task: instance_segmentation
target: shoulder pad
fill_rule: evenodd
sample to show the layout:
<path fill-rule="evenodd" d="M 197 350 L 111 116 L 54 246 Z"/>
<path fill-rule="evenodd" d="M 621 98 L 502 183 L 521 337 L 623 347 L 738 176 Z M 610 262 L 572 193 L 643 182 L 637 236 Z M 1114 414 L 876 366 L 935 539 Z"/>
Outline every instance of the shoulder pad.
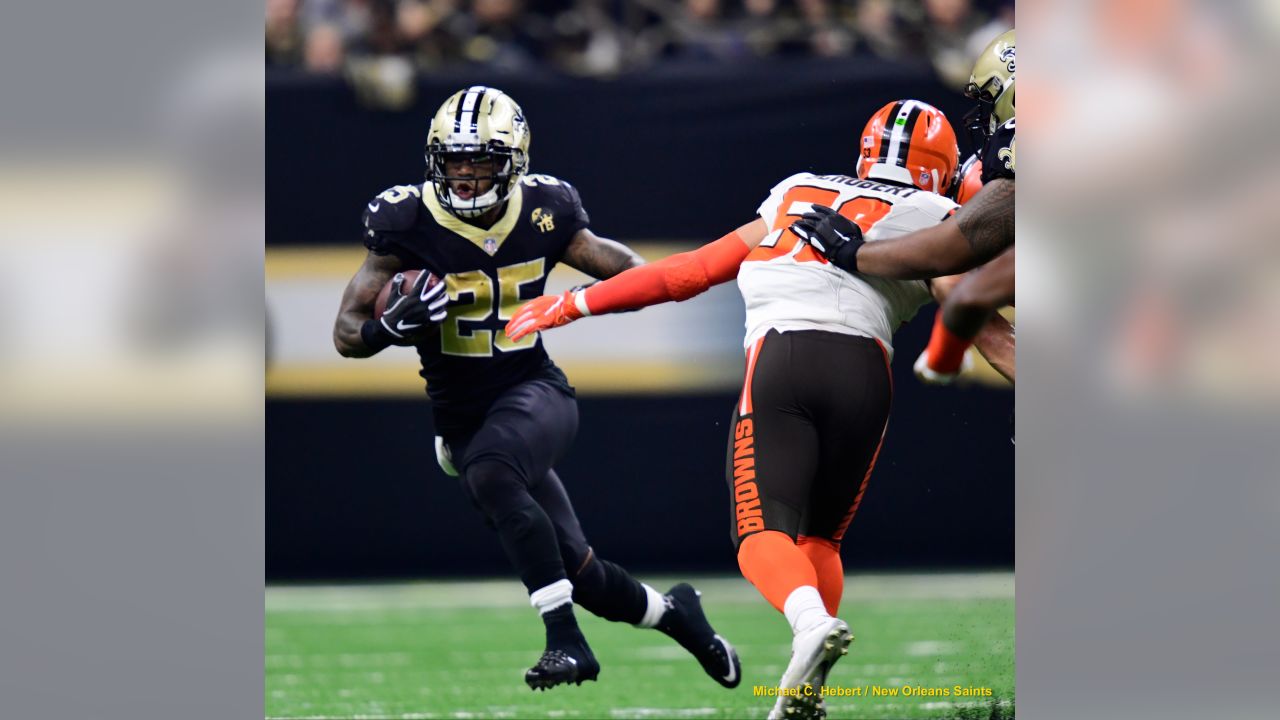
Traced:
<path fill-rule="evenodd" d="M 951 199 L 933 192 L 923 191 L 913 196 L 925 211 L 937 220 L 945 219 L 960 206 Z"/>
<path fill-rule="evenodd" d="M 542 191 L 560 195 L 575 192 L 571 184 L 557 177 L 545 174 L 526 174 L 520 178 L 520 183 L 528 190 Z"/>
<path fill-rule="evenodd" d="M 804 172 L 795 174 L 776 184 L 758 207 L 756 211 L 757 215 L 768 223 L 771 229 L 783 197 L 790 188 L 816 176 L 811 173 Z"/>
<path fill-rule="evenodd" d="M 590 220 L 583 206 L 578 190 L 567 181 L 546 174 L 533 174 L 522 177 L 520 182 L 524 187 L 522 191 L 526 193 L 524 202 L 535 206 L 531 212 L 539 214 L 547 213 L 560 219 L 555 221 L 549 219 L 541 221 L 549 224 L 539 227 L 543 230 L 555 229 L 571 236 L 581 229 L 589 226 Z M 531 217 L 531 222 L 539 221 Z"/>
<path fill-rule="evenodd" d="M 389 188 L 371 200 L 364 209 L 363 223 L 367 231 L 379 232 L 408 230 L 415 224 L 421 204 L 422 185 L 402 185 Z"/>

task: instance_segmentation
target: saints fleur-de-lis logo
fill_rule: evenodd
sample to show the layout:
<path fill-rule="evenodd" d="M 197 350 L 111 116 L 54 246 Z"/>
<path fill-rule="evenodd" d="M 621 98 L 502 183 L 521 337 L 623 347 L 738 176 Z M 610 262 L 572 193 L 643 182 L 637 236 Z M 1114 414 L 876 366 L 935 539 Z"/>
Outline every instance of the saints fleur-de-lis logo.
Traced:
<path fill-rule="evenodd" d="M 1015 73 L 1016 51 L 1015 47 L 1010 46 L 1001 51 L 998 56 L 1000 61 L 1006 63 L 1007 70 L 1011 73 Z"/>
<path fill-rule="evenodd" d="M 535 208 L 531 214 L 530 219 L 531 223 L 543 233 L 551 231 L 555 228 L 553 215 L 542 208 Z"/>
<path fill-rule="evenodd" d="M 1008 147 L 1001 149 L 998 153 L 998 158 L 1004 162 L 1004 167 L 1009 170 L 1014 170 L 1015 162 L 1015 139 Z"/>

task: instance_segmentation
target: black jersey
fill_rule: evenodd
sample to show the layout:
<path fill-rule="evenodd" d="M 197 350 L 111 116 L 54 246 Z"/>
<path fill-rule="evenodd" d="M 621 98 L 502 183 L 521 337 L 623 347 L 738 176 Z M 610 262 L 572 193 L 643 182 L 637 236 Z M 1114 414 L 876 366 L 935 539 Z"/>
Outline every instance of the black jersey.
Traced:
<path fill-rule="evenodd" d="M 542 378 L 573 392 L 564 375 L 546 354 L 539 333 L 512 343 L 503 332 L 507 321 L 524 302 L 543 294 L 548 273 L 562 257 L 572 237 L 590 222 L 575 187 L 545 174 L 525 176 L 508 198 L 500 218 L 488 229 L 468 224 L 442 208 L 429 184 L 393 187 L 374 198 L 365 209 L 365 245 L 375 254 L 393 254 L 409 269 L 424 268 L 444 279 L 451 302 L 440 331 L 427 337 L 417 346 L 439 433 L 460 432 L 481 421 L 494 399 L 512 385 L 531 379 Z"/>
<path fill-rule="evenodd" d="M 983 165 L 982 180 L 984 184 L 998 178 L 1015 179 L 1015 117 L 1000 125 L 988 140 L 982 152 L 982 161 Z"/>

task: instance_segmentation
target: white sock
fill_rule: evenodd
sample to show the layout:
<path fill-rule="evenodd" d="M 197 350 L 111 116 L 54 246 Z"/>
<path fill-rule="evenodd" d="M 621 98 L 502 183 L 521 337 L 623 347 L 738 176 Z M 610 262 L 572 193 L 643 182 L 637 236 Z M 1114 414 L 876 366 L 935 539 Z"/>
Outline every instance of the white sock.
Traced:
<path fill-rule="evenodd" d="M 647 599 L 646 611 L 640 621 L 636 623 L 636 627 L 645 628 L 653 628 L 658 624 L 668 608 L 665 598 L 652 587 L 642 583 Z"/>
<path fill-rule="evenodd" d="M 572 597 L 573 587 L 570 581 L 566 579 L 561 579 L 530 593 L 530 601 L 532 606 L 538 609 L 541 615 L 559 607 L 572 603 Z"/>
<path fill-rule="evenodd" d="M 784 613 L 792 628 L 793 633 L 797 635 L 823 621 L 830 618 L 818 590 L 813 586 L 800 586 L 789 595 L 784 604 Z"/>

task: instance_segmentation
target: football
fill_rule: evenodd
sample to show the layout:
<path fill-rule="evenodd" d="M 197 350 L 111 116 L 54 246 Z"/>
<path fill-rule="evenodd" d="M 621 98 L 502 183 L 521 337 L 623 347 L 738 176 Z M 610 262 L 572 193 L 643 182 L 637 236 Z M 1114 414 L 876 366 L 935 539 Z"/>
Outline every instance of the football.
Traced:
<path fill-rule="evenodd" d="M 375 319 L 380 318 L 384 312 L 395 282 L 394 276 L 384 286 L 379 293 L 375 301 L 374 314 Z M 403 288 L 406 290 L 414 284 L 423 270 L 408 270 L 403 272 Z M 426 287 L 432 287 L 441 282 L 437 276 L 429 275 Z"/>

